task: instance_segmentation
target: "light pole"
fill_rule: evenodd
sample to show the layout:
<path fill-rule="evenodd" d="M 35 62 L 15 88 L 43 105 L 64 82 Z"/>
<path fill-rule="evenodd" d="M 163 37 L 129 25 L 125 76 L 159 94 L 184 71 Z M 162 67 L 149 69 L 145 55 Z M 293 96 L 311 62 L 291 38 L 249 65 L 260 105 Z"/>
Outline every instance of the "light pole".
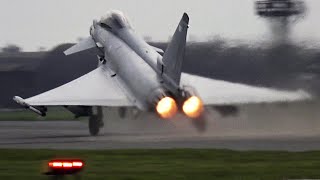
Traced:
<path fill-rule="evenodd" d="M 283 44 L 287 44 L 290 37 L 290 33 L 291 25 L 304 17 L 306 13 L 306 6 L 303 0 L 257 0 L 255 3 L 255 13 L 259 16 L 266 19 L 270 26 L 273 37 L 273 43 L 278 44 L 276 45 Z"/>

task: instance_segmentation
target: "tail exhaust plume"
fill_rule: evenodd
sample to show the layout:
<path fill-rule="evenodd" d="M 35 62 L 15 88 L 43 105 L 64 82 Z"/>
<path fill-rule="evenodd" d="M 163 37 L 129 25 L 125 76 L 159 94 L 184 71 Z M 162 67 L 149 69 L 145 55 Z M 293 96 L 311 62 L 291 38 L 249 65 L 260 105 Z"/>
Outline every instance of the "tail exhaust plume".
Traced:
<path fill-rule="evenodd" d="M 203 104 L 200 98 L 196 96 L 190 96 L 183 104 L 183 108 L 182 106 L 183 111 L 189 118 L 193 118 L 194 119 L 200 117 L 204 110 Z"/>
<path fill-rule="evenodd" d="M 176 102 L 173 98 L 169 97 L 164 97 L 157 103 L 156 110 L 158 114 L 159 114 L 161 118 L 166 119 L 172 118 L 175 114 L 176 115 L 178 109 L 177 106 Z"/>

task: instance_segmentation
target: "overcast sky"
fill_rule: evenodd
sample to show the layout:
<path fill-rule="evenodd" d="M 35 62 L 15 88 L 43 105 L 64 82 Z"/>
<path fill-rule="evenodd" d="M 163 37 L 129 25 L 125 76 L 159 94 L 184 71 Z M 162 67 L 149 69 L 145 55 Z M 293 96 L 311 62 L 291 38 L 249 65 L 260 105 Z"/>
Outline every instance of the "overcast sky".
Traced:
<path fill-rule="evenodd" d="M 152 37 L 153 40 L 167 40 L 169 36 L 173 33 L 184 11 L 190 15 L 190 21 L 189 38 L 203 41 L 209 39 L 214 36 L 218 36 L 229 39 L 238 39 L 251 41 L 256 40 L 264 40 L 269 38 L 269 30 L 266 21 L 254 15 L 253 5 L 255 0 L 156 0 L 158 1 L 150 0 L 0 0 L 0 20 L 1 24 L 0 37 L 0 46 L 4 46 L 8 44 L 17 44 L 27 51 L 37 50 L 41 46 L 45 47 L 49 49 L 60 43 L 76 42 L 78 37 L 85 37 L 89 35 L 89 29 L 93 19 L 98 19 L 109 10 L 116 9 L 123 11 L 128 17 L 136 31 L 141 35 Z M 320 0 L 306 0 L 309 11 L 305 19 L 294 26 L 292 35 L 299 41 L 312 40 L 316 42 L 320 42 Z"/>

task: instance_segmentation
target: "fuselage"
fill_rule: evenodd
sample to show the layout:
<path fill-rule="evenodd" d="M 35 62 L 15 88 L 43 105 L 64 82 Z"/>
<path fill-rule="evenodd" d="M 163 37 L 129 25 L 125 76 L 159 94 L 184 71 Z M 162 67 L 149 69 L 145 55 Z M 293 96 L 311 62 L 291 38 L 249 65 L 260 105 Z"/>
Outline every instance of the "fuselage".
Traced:
<path fill-rule="evenodd" d="M 183 58 L 187 31 L 189 18 L 184 14 L 175 32 L 172 43 L 170 43 L 163 57 L 155 50 L 156 48 L 151 46 L 144 41 L 143 38 L 136 34 L 125 16 L 120 11 L 111 11 L 98 22 L 94 21 L 93 25 L 90 29 L 90 34 L 98 47 L 102 46 L 105 62 L 101 65 L 111 72 L 111 75 L 134 105 L 136 105 L 140 110 L 155 111 L 163 118 L 168 119 L 173 117 L 179 110 L 183 110 L 186 115 L 193 118 L 199 117 L 202 112 L 202 101 L 195 94 L 192 90 L 185 90 L 185 88 L 180 88 L 181 67 Z"/>
<path fill-rule="evenodd" d="M 99 25 L 95 25 L 92 35 L 95 41 L 103 45 L 106 62 L 104 65 L 111 69 L 114 74 L 119 79 L 127 94 L 132 94 L 131 98 L 134 97 L 134 99 L 130 99 L 141 109 L 146 110 L 153 110 L 158 99 L 167 92 L 156 70 L 157 60 L 163 57 L 157 52 L 140 37 L 130 28 L 125 27 L 120 29 L 107 29 Z"/>

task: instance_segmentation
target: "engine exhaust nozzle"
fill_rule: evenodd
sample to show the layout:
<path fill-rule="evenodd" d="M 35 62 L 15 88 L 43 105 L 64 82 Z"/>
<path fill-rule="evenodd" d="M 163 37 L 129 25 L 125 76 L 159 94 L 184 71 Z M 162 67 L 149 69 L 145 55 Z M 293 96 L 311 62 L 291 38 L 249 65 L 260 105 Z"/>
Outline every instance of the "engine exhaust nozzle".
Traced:
<path fill-rule="evenodd" d="M 191 96 L 187 98 L 183 104 L 182 109 L 186 116 L 193 119 L 197 118 L 201 116 L 204 110 L 203 103 L 201 99 L 199 97 L 195 96 Z"/>
<path fill-rule="evenodd" d="M 166 119 L 172 118 L 177 113 L 178 109 L 176 102 L 173 98 L 166 96 L 159 100 L 156 106 L 156 110 L 158 114 L 159 114 L 161 118 Z"/>

